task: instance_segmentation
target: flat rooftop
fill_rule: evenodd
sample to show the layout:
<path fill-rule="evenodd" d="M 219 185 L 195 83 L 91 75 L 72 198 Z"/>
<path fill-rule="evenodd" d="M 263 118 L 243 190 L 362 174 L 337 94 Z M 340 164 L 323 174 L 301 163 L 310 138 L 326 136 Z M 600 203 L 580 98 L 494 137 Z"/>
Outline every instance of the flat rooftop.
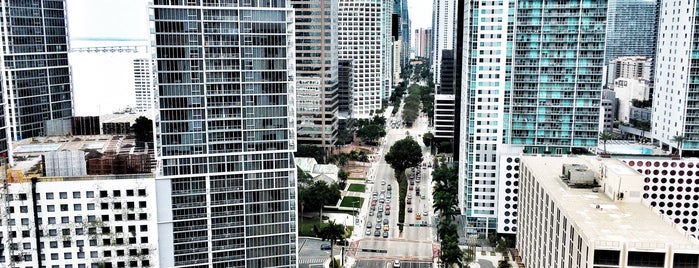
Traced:
<path fill-rule="evenodd" d="M 699 242 L 669 220 L 665 218 L 648 205 L 641 202 L 625 202 L 612 200 L 601 190 L 595 193 L 589 188 L 571 188 L 561 178 L 563 164 L 576 164 L 585 165 L 599 177 L 600 167 L 603 163 L 607 168 L 607 176 L 613 176 L 617 174 L 621 176 L 637 175 L 637 180 L 643 180 L 643 176 L 623 163 L 616 159 L 601 159 L 594 157 L 557 157 L 523 156 L 522 165 L 527 167 L 545 190 L 578 231 L 599 249 L 620 249 L 620 242 L 626 242 L 631 250 L 651 250 L 656 249 L 664 251 L 667 245 L 672 244 L 674 249 L 699 249 Z"/>

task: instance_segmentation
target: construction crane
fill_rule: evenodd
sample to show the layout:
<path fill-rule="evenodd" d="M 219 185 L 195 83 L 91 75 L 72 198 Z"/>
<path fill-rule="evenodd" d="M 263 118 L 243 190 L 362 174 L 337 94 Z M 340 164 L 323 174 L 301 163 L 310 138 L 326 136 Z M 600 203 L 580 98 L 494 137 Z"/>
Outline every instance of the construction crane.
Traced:
<path fill-rule="evenodd" d="M 96 47 L 76 47 L 70 48 L 69 52 L 74 53 L 72 52 L 83 53 L 131 53 L 148 52 L 148 46 L 100 46 Z"/>

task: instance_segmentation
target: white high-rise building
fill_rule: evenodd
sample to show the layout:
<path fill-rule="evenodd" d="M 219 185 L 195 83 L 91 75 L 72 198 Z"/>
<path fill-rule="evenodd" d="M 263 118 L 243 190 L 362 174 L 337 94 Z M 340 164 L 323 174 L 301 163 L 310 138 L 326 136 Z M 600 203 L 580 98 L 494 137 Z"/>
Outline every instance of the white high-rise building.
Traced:
<path fill-rule="evenodd" d="M 653 99 L 652 126 L 651 130 L 653 139 L 665 148 L 676 152 L 679 143 L 673 139 L 680 136 L 684 138 L 679 147 L 684 151 L 699 151 L 699 77 L 696 75 L 699 69 L 699 63 L 696 59 L 699 55 L 699 38 L 694 34 L 699 28 L 691 18 L 699 14 L 696 1 L 675 1 L 663 0 L 661 6 L 659 17 L 657 52 L 655 63 L 655 86 Z"/>
<path fill-rule="evenodd" d="M 387 100 L 392 92 L 393 86 L 393 61 L 394 55 L 393 51 L 394 43 L 394 39 L 392 33 L 392 28 L 395 0 L 383 0 L 383 16 L 382 25 L 383 33 L 382 57 L 383 81 L 382 98 Z"/>
<path fill-rule="evenodd" d="M 288 0 L 245 0 L 183 1 L 155 0 L 151 8 L 152 41 L 158 76 L 156 103 L 158 110 L 155 120 L 156 159 L 158 166 L 156 178 L 160 267 L 296 267 L 296 176 L 293 155 L 296 144 L 295 39 L 294 12 Z"/>
<path fill-rule="evenodd" d="M 153 110 L 153 85 L 154 80 L 152 59 L 139 58 L 133 60 L 133 69 L 135 93 L 135 112 L 148 112 Z"/>
<path fill-rule="evenodd" d="M 456 26 L 456 0 L 434 0 L 433 5 L 432 44 L 432 49 L 431 53 L 432 61 L 433 81 L 435 85 L 440 84 L 441 78 L 441 59 L 443 50 L 453 50 L 454 48 Z"/>
<path fill-rule="evenodd" d="M 383 1 L 367 0 L 339 0 L 339 42 L 339 59 L 344 60 L 352 60 L 352 73 L 353 87 L 351 91 L 351 116 L 355 118 L 369 118 L 373 112 L 381 109 L 385 89 L 384 87 L 386 70 L 384 66 L 385 58 L 383 53 L 386 49 L 385 42 L 385 26 L 384 5 Z"/>

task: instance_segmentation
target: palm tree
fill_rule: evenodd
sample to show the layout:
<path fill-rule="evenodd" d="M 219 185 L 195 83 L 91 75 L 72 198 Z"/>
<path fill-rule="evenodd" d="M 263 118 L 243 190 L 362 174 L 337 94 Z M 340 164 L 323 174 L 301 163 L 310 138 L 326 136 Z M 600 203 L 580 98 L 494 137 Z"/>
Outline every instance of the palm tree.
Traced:
<path fill-rule="evenodd" d="M 677 136 L 675 136 L 671 139 L 675 142 L 677 142 L 677 155 L 681 158 L 682 151 L 681 148 L 682 144 L 685 139 L 683 136 L 679 135 Z"/>
<path fill-rule="evenodd" d="M 614 138 L 614 135 L 611 133 L 605 131 L 599 134 L 599 139 L 603 141 L 603 146 L 604 154 L 607 154 L 606 145 L 608 140 L 610 140 Z"/>
<path fill-rule="evenodd" d="M 327 225 L 323 227 L 319 230 L 317 230 L 317 235 L 324 241 L 329 240 L 331 243 L 331 265 L 334 265 L 334 261 L 333 246 L 335 245 L 335 241 L 342 239 L 345 232 L 345 228 L 343 225 L 337 224 L 334 220 L 330 220 Z"/>
<path fill-rule="evenodd" d="M 434 199 L 433 206 L 435 213 L 439 212 L 443 218 L 448 218 L 450 219 L 457 214 L 456 200 L 452 194 L 445 192 L 435 192 L 433 199 Z"/>

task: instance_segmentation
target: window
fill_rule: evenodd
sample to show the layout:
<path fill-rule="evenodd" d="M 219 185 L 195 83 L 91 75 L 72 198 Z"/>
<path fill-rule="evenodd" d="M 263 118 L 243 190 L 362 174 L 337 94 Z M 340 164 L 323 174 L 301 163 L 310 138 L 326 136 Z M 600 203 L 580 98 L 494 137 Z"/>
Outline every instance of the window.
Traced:
<path fill-rule="evenodd" d="M 143 232 L 147 232 L 148 230 L 148 226 L 146 225 L 140 225 L 140 231 Z"/>
<path fill-rule="evenodd" d="M 22 218 L 21 220 L 21 224 L 24 225 L 29 225 L 29 219 L 27 218 Z"/>
<path fill-rule="evenodd" d="M 126 190 L 126 195 L 129 196 L 134 196 L 134 190 Z"/>
<path fill-rule="evenodd" d="M 88 215 L 88 222 L 94 222 L 96 221 L 96 217 L 93 215 Z"/>
<path fill-rule="evenodd" d="M 94 198 L 94 192 L 92 191 L 87 191 L 86 193 L 86 197 L 90 198 Z"/>
<path fill-rule="evenodd" d="M 81 196 L 80 192 L 73 192 L 73 197 L 74 199 L 78 199 L 82 197 Z"/>
<path fill-rule="evenodd" d="M 66 248 L 70 248 L 72 243 L 71 242 L 70 240 L 65 240 L 67 241 L 63 241 L 63 247 Z"/>
<path fill-rule="evenodd" d="M 127 208 L 130 209 L 134 209 L 135 207 L 135 206 L 134 202 L 127 202 Z"/>
<path fill-rule="evenodd" d="M 114 190 L 113 192 L 113 196 L 116 197 L 120 197 L 121 195 L 121 191 L 119 190 Z"/>
<path fill-rule="evenodd" d="M 147 214 L 145 213 L 139 213 L 139 220 L 147 220 Z"/>
<path fill-rule="evenodd" d="M 61 204 L 60 206 L 60 210 L 63 211 L 68 211 L 68 205 L 66 204 Z"/>
<path fill-rule="evenodd" d="M 72 253 L 68 252 L 64 253 L 64 259 L 72 259 Z"/>
<path fill-rule="evenodd" d="M 95 210 L 95 204 L 89 203 L 91 204 L 87 204 L 87 210 Z"/>
<path fill-rule="evenodd" d="M 140 201 L 139 204 L 139 208 L 146 208 L 146 202 L 144 201 Z"/>
<path fill-rule="evenodd" d="M 54 212 L 55 210 L 55 206 L 53 205 L 47 205 L 47 211 L 50 212 Z"/>
<path fill-rule="evenodd" d="M 74 204 L 74 211 L 81 211 L 81 204 Z"/>
<path fill-rule="evenodd" d="M 146 192 L 145 189 L 138 189 L 138 196 L 146 196 Z"/>
<path fill-rule="evenodd" d="M 63 216 L 65 217 L 61 217 L 61 222 L 64 223 L 69 223 L 69 217 L 67 216 Z"/>
<path fill-rule="evenodd" d="M 59 247 L 57 245 L 57 241 L 50 241 L 49 244 L 50 248 L 55 248 Z"/>
<path fill-rule="evenodd" d="M 31 244 L 29 243 L 23 243 L 23 249 L 31 249 Z"/>
<path fill-rule="evenodd" d="M 76 216 L 75 215 L 74 220 L 76 223 L 81 223 L 83 219 L 82 216 Z"/>
<path fill-rule="evenodd" d="M 116 221 L 123 221 L 123 215 L 121 214 L 116 214 L 115 216 L 114 214 L 115 220 Z"/>
<path fill-rule="evenodd" d="M 48 219 L 48 223 L 51 224 L 55 224 L 56 222 L 56 221 L 55 217 L 49 217 Z"/>
<path fill-rule="evenodd" d="M 70 235 L 71 231 L 70 233 L 70 229 L 62 229 L 62 235 L 65 236 Z"/>
<path fill-rule="evenodd" d="M 114 204 L 113 202 L 114 209 L 122 209 L 122 204 L 119 202 L 115 202 Z"/>
<path fill-rule="evenodd" d="M 118 233 L 123 233 L 123 226 L 116 226 L 115 228 L 115 232 Z"/>
<path fill-rule="evenodd" d="M 75 229 L 76 235 L 83 235 L 84 233 L 84 229 L 82 228 L 77 228 Z"/>
<path fill-rule="evenodd" d="M 109 215 L 102 215 L 101 217 L 102 221 L 109 221 Z"/>
<path fill-rule="evenodd" d="M 49 236 L 57 236 L 57 230 L 55 229 L 49 229 Z"/>
<path fill-rule="evenodd" d="M 52 200 L 53 198 L 54 200 L 54 194 L 52 193 L 46 193 L 46 199 Z"/>
<path fill-rule="evenodd" d="M 51 253 L 51 260 L 58 260 L 58 253 Z"/>
<path fill-rule="evenodd" d="M 100 196 L 101 198 L 105 198 L 108 197 L 108 192 L 106 191 L 100 191 Z"/>
<path fill-rule="evenodd" d="M 91 251 L 90 253 L 90 257 L 93 258 L 98 258 L 98 254 L 97 251 Z"/>
<path fill-rule="evenodd" d="M 102 210 L 107 210 L 109 209 L 108 204 L 109 203 L 101 203 L 100 206 Z"/>
<path fill-rule="evenodd" d="M 148 237 L 141 237 L 141 243 L 148 243 Z"/>
<path fill-rule="evenodd" d="M 67 192 L 59 192 L 59 195 L 60 199 L 67 199 Z"/>
<path fill-rule="evenodd" d="M 20 206 L 20 212 L 23 213 L 28 213 L 28 207 L 26 206 Z"/>

